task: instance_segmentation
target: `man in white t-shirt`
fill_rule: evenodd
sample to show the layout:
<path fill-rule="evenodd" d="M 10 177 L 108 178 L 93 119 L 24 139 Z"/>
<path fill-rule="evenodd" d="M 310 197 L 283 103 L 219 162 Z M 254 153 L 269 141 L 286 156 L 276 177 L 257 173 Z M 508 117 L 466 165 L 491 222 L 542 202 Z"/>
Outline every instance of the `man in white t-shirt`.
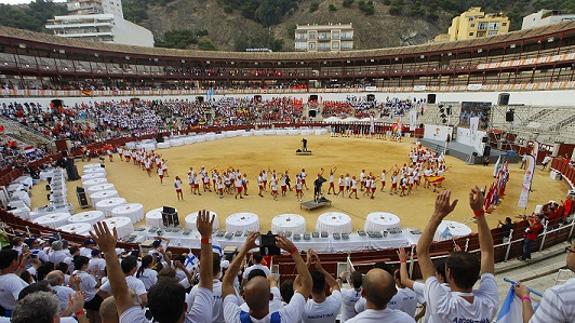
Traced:
<path fill-rule="evenodd" d="M 0 306 L 5 309 L 6 316 L 9 316 L 16 305 L 20 291 L 28 285 L 25 281 L 21 279 L 17 273 L 19 273 L 24 269 L 20 266 L 18 252 L 12 249 L 4 249 L 0 251 Z"/>
<path fill-rule="evenodd" d="M 214 254 L 212 266 L 213 266 L 213 300 L 212 323 L 225 323 L 223 312 L 222 283 L 217 277 L 219 277 L 221 273 L 221 259 L 218 254 Z M 200 288 L 197 284 L 191 289 L 190 293 L 186 295 L 186 300 L 187 306 L 190 310 L 194 302 L 197 294 Z"/>
<path fill-rule="evenodd" d="M 312 286 L 311 276 L 306 265 L 294 244 L 289 240 L 282 236 L 276 237 L 276 245 L 280 248 L 289 252 L 293 257 L 298 275 L 294 282 L 294 294 L 289 304 L 288 304 L 278 311 L 269 313 L 269 301 L 270 289 L 270 284 L 266 278 L 259 276 L 253 278 L 243 286 L 243 297 L 250 309 L 249 313 L 242 311 L 239 305 L 239 297 L 235 295 L 234 280 L 238 274 L 242 263 L 248 251 L 257 247 L 256 243 L 259 233 L 251 233 L 235 258 L 230 265 L 224 277 L 222 285 L 222 290 L 224 298 L 224 315 L 226 323 L 238 323 L 248 321 L 255 323 L 267 323 L 271 322 L 296 323 L 300 322 L 305 307 L 306 295 L 310 294 Z"/>
<path fill-rule="evenodd" d="M 310 273 L 312 278 L 313 285 L 311 294 L 311 298 L 307 301 L 302 318 L 302 322 L 307 323 L 331 323 L 335 322 L 337 316 L 341 310 L 342 298 L 339 288 L 339 284 L 321 265 L 319 257 L 312 249 L 308 253 L 308 262 L 313 268 Z M 331 295 L 326 297 L 326 284 L 330 287 Z"/>
<path fill-rule="evenodd" d="M 465 321 L 484 322 L 491 322 L 497 311 L 499 301 L 497 284 L 493 275 L 494 271 L 494 258 L 493 239 L 483 213 L 483 194 L 478 187 L 473 187 L 469 195 L 469 203 L 477 222 L 481 257 L 481 262 L 473 255 L 463 252 L 453 252 L 446 261 L 446 274 L 451 290 L 446 290 L 435 276 L 435 269 L 431 260 L 429 251 L 433 236 L 442 220 L 456 208 L 457 200 L 451 203 L 449 191 L 441 192 L 437 197 L 435 204 L 435 210 L 423 233 L 418 242 L 417 251 L 419 266 L 425 282 L 425 298 L 429 315 L 429 322 L 461 322 Z M 476 291 L 472 289 L 481 273 L 480 286 Z"/>
<path fill-rule="evenodd" d="M 353 271 L 349 277 L 349 282 L 352 288 L 345 288 L 341 289 L 342 299 L 342 312 L 341 321 L 344 322 L 352 318 L 357 314 L 354 308 L 355 303 L 361 298 L 361 291 L 363 276 L 360 271 Z"/>
<path fill-rule="evenodd" d="M 67 286 L 64 286 L 64 281 L 65 277 L 63 273 L 59 270 L 55 270 L 50 272 L 46 275 L 45 279 L 49 282 L 52 289 L 55 293 L 60 303 L 60 310 L 63 310 L 67 308 L 69 300 L 76 292 L 75 290 Z"/>
<path fill-rule="evenodd" d="M 247 279 L 251 271 L 255 269 L 261 269 L 266 275 L 266 277 L 270 275 L 272 273 L 271 272 L 268 267 L 262 264 L 261 263 L 263 259 L 263 258 L 260 252 L 253 252 L 252 257 L 253 265 L 245 269 L 244 273 L 243 273 L 242 277 L 245 281 Z"/>
<path fill-rule="evenodd" d="M 97 277 L 103 277 L 105 272 L 105 266 L 106 264 L 104 259 L 103 259 L 100 251 L 96 249 L 93 249 L 90 254 L 91 258 L 88 265 L 88 271 Z"/>
<path fill-rule="evenodd" d="M 149 300 L 148 305 L 151 314 L 156 321 L 167 322 L 180 322 L 208 323 L 212 322 L 213 300 L 212 290 L 213 282 L 212 264 L 213 260 L 211 239 L 213 222 L 208 211 L 202 209 L 198 215 L 196 225 L 201 237 L 200 278 L 198 291 L 191 309 L 186 314 L 185 289 L 176 280 L 163 279 L 149 289 L 148 296 Z M 98 222 L 92 235 L 105 256 L 108 276 L 118 312 L 120 316 L 119 323 L 148 323 L 144 310 L 139 305 L 134 303 L 119 262 L 114 252 L 117 239 L 117 233 L 115 229 L 112 234 L 104 222 Z"/>
<path fill-rule="evenodd" d="M 412 290 L 401 284 L 401 279 L 399 269 L 394 272 L 395 283 L 396 282 L 397 293 L 389 302 L 387 307 L 390 309 L 395 309 L 400 310 L 406 313 L 412 317 L 415 317 L 415 313 L 417 308 L 417 300 L 416 293 Z"/>
<path fill-rule="evenodd" d="M 347 321 L 350 323 L 377 323 L 381 322 L 392 323 L 415 323 L 414 319 L 404 312 L 387 308 L 388 303 L 397 292 L 393 277 L 387 271 L 377 268 L 369 271 L 365 277 L 362 289 L 362 295 L 366 301 L 365 310 Z"/>

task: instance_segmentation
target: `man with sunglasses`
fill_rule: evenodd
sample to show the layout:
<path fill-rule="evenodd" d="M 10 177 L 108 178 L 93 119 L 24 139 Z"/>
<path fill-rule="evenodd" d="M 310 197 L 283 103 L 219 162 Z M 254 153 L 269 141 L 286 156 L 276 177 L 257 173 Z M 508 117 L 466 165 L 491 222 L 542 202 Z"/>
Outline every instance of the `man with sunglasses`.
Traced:
<path fill-rule="evenodd" d="M 534 311 L 527 286 L 518 283 L 515 289 L 515 293 L 522 300 L 523 316 L 523 323 L 538 323 L 552 322 L 557 323 L 567 323 L 572 322 L 575 317 L 575 278 L 572 278 L 563 284 L 552 287 L 546 290 L 538 308 L 534 313 Z M 570 247 L 566 247 L 566 265 L 571 271 L 575 272 L 575 240 L 573 240 Z"/>

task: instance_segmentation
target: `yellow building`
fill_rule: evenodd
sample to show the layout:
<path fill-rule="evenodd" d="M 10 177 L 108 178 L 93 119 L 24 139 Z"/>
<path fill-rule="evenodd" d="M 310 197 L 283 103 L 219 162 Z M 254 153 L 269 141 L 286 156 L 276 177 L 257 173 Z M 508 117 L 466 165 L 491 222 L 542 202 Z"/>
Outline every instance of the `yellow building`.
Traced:
<path fill-rule="evenodd" d="M 467 11 L 452 19 L 452 24 L 448 30 L 449 41 L 463 40 L 488 37 L 506 33 L 509 31 L 510 23 L 509 18 L 501 13 L 493 14 L 486 14 L 481 11 L 481 7 L 472 7 Z"/>

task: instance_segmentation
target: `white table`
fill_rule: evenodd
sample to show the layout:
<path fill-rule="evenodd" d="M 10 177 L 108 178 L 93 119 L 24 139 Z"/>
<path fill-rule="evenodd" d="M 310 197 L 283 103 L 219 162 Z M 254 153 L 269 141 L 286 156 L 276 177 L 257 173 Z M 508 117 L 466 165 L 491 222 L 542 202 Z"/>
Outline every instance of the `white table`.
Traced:
<path fill-rule="evenodd" d="M 87 164 L 83 166 L 84 171 L 85 170 L 91 168 L 102 168 L 101 165 L 102 164 L 97 163 L 93 163 L 91 164 Z"/>
<path fill-rule="evenodd" d="M 438 227 L 434 235 L 434 241 L 442 241 L 449 240 L 470 235 L 472 232 L 471 228 L 464 224 L 459 222 L 447 220 L 443 220 Z"/>
<path fill-rule="evenodd" d="M 107 179 L 105 178 L 94 178 L 96 179 L 92 179 L 84 181 L 83 182 L 82 184 L 83 188 L 87 190 L 90 187 L 107 183 Z"/>
<path fill-rule="evenodd" d="M 325 231 L 331 234 L 336 232 L 341 233 L 350 233 L 352 230 L 352 225 L 351 218 L 346 214 L 338 212 L 328 212 L 320 215 L 316 223 L 316 231 L 321 232 Z"/>
<path fill-rule="evenodd" d="M 226 232 L 234 232 L 238 231 L 247 232 L 259 232 L 260 228 L 259 219 L 257 215 L 253 213 L 243 212 L 239 212 L 241 213 L 236 213 L 232 214 L 226 218 Z"/>
<path fill-rule="evenodd" d="M 9 211 L 11 213 L 15 216 L 16 216 L 23 219 L 28 220 L 30 215 L 30 208 L 25 205 L 18 207 Z"/>
<path fill-rule="evenodd" d="M 82 223 L 70 223 L 66 225 L 57 228 L 57 231 L 58 230 L 69 233 L 74 234 L 85 236 L 89 236 L 89 233 L 92 229 L 92 225 L 88 223 L 84 222 Z"/>
<path fill-rule="evenodd" d="M 144 218 L 144 208 L 142 204 L 138 203 L 127 203 L 129 204 L 124 204 L 116 207 L 111 210 L 111 217 L 129 217 L 133 223 L 137 223 Z"/>
<path fill-rule="evenodd" d="M 12 193 L 11 200 L 19 200 L 26 204 L 29 208 L 31 205 L 31 199 L 29 195 L 26 191 L 17 191 Z"/>
<path fill-rule="evenodd" d="M 97 178 L 105 178 L 107 174 L 99 172 L 97 173 L 92 173 L 86 174 L 81 176 L 82 181 L 83 185 L 86 181 L 91 180 Z"/>
<path fill-rule="evenodd" d="M 114 197 L 112 198 L 106 199 L 98 202 L 98 203 L 94 204 L 96 209 L 104 212 L 105 216 L 109 217 L 110 215 L 111 217 L 111 210 L 115 207 L 119 206 L 120 205 L 126 204 L 126 199 L 119 197 Z"/>
<path fill-rule="evenodd" d="M 364 226 L 364 230 L 368 232 L 371 231 L 383 231 L 392 228 L 396 228 L 400 227 L 400 221 L 399 217 L 393 214 L 385 212 L 373 212 L 368 214 Z"/>
<path fill-rule="evenodd" d="M 123 238 L 133 233 L 134 231 L 133 223 L 129 217 L 112 217 L 104 220 L 110 230 L 114 228 L 116 228 L 118 235 L 119 238 Z"/>
<path fill-rule="evenodd" d="M 86 189 L 85 189 L 88 194 L 91 194 L 99 191 L 114 190 L 115 190 L 115 185 L 110 183 L 105 183 L 101 184 L 95 185 L 89 187 Z"/>
<path fill-rule="evenodd" d="M 86 174 L 101 173 L 106 174 L 106 172 L 105 168 L 99 167 L 100 168 L 94 167 L 90 168 L 88 168 L 83 170 L 83 174 L 86 175 Z"/>
<path fill-rule="evenodd" d="M 14 181 L 21 184 L 29 188 L 33 186 L 33 181 L 32 177 L 25 175 L 23 175 L 19 177 Z"/>
<path fill-rule="evenodd" d="M 198 215 L 198 212 L 192 212 L 185 217 L 186 228 L 193 230 L 197 230 L 196 223 Z M 208 211 L 210 215 L 210 217 L 214 217 L 213 227 L 213 231 L 215 231 L 219 229 L 219 221 L 218 217 L 216 213 L 211 211 Z"/>
<path fill-rule="evenodd" d="M 157 148 L 160 149 L 165 149 L 170 148 L 170 143 L 168 142 L 161 142 L 157 144 Z"/>
<path fill-rule="evenodd" d="M 145 217 L 146 221 L 146 225 L 152 227 L 161 227 L 163 226 L 162 213 L 163 207 L 159 208 L 153 209 L 146 213 Z"/>
<path fill-rule="evenodd" d="M 68 219 L 71 215 L 69 213 L 59 212 L 57 213 L 52 213 L 41 216 L 32 221 L 34 222 L 34 223 L 51 228 L 56 228 L 67 224 L 68 223 Z"/>
<path fill-rule="evenodd" d="M 75 214 L 71 216 L 68 220 L 69 223 L 82 223 L 95 224 L 100 221 L 104 219 L 105 215 L 103 211 L 95 210 L 91 210 L 93 211 L 87 211 Z"/>
<path fill-rule="evenodd" d="M 98 191 L 93 193 L 89 195 L 90 199 L 91 200 L 93 205 L 97 204 L 100 201 L 111 198 L 116 197 L 118 197 L 118 192 L 115 190 L 101 190 L 103 191 Z"/>
<path fill-rule="evenodd" d="M 40 180 L 44 180 L 44 181 L 48 179 L 49 178 L 53 177 L 54 173 L 53 170 L 49 169 L 51 170 L 44 170 L 39 173 L 39 176 Z"/>
<path fill-rule="evenodd" d="M 306 223 L 305 218 L 300 215 L 296 214 L 281 214 L 272 218 L 271 227 L 271 231 L 274 233 L 291 231 L 294 234 L 298 233 L 300 234 L 304 234 L 306 230 Z"/>
<path fill-rule="evenodd" d="M 13 184 L 12 184 L 7 187 L 7 191 L 10 193 L 16 192 L 19 191 L 25 190 L 25 186 L 19 183 L 15 183 Z"/>

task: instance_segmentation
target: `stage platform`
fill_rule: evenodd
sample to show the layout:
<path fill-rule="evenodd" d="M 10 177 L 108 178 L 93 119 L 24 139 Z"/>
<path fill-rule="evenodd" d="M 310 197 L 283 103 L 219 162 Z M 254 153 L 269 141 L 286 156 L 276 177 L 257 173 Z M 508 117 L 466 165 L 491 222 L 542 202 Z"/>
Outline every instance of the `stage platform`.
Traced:
<path fill-rule="evenodd" d="M 299 156 L 311 156 L 312 154 L 312 152 L 308 150 L 309 151 L 296 151 L 296 155 Z"/>
<path fill-rule="evenodd" d="M 331 201 L 324 198 L 319 202 L 313 200 L 300 203 L 300 208 L 302 209 L 309 210 L 307 211 L 312 210 L 327 206 L 330 206 L 332 202 Z"/>
<path fill-rule="evenodd" d="M 482 163 L 482 158 L 480 153 L 477 157 L 473 157 L 474 148 L 457 142 L 452 141 L 447 144 L 447 150 L 446 154 L 457 158 L 463 161 L 467 162 L 469 161 L 474 164 L 478 164 Z M 520 157 L 513 151 L 504 151 L 492 148 L 490 155 L 490 163 L 495 163 L 500 156 L 504 156 L 509 163 L 516 163 L 520 161 Z M 422 138 L 420 141 L 423 146 L 430 148 L 438 152 L 442 152 L 445 146 L 445 142 Z"/>

